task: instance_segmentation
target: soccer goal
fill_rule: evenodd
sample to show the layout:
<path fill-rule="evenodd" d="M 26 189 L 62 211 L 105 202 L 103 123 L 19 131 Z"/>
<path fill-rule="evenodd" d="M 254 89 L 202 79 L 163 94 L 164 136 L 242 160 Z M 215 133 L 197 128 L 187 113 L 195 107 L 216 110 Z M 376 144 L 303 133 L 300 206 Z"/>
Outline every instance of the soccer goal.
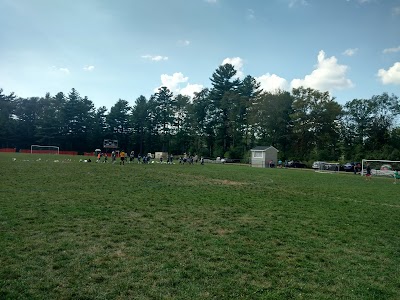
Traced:
<path fill-rule="evenodd" d="M 325 162 L 321 162 L 319 163 L 319 167 L 316 171 L 316 172 L 321 173 L 338 173 L 340 170 L 340 164 L 338 163 L 331 163 Z"/>
<path fill-rule="evenodd" d="M 370 166 L 371 170 L 371 175 L 376 176 L 382 176 L 393 177 L 394 175 L 395 170 L 396 170 L 400 171 L 400 161 L 380 160 L 371 160 L 363 159 L 362 162 L 362 168 L 361 175 L 363 176 L 366 174 L 368 165 Z"/>
<path fill-rule="evenodd" d="M 59 154 L 59 147 L 55 146 L 51 146 L 35 145 L 31 145 L 31 154 Z"/>

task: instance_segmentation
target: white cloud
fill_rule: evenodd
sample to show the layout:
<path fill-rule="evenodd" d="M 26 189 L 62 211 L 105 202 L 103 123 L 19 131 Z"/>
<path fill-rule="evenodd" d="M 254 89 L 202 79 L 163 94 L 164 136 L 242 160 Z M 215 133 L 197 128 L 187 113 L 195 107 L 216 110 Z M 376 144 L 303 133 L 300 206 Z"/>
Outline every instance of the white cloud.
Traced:
<path fill-rule="evenodd" d="M 189 46 L 190 45 L 190 41 L 188 40 L 179 40 L 178 43 L 178 45 L 183 46 Z"/>
<path fill-rule="evenodd" d="M 85 71 L 89 71 L 90 72 L 94 70 L 96 68 L 92 65 L 88 66 L 86 66 L 82 69 Z"/>
<path fill-rule="evenodd" d="M 289 8 L 292 8 L 297 5 L 301 5 L 305 6 L 309 5 L 308 1 L 304 0 L 290 0 L 289 3 Z"/>
<path fill-rule="evenodd" d="M 246 15 L 247 19 L 251 20 L 255 18 L 255 11 L 252 9 L 247 9 L 247 11 Z"/>
<path fill-rule="evenodd" d="M 396 16 L 400 15 L 400 6 L 396 7 L 395 6 L 392 10 L 392 14 Z"/>
<path fill-rule="evenodd" d="M 348 48 L 350 49 L 346 49 L 342 54 L 347 56 L 351 56 L 355 55 L 358 50 L 358 48 Z"/>
<path fill-rule="evenodd" d="M 204 0 L 205 2 L 212 3 L 217 3 L 217 0 Z"/>
<path fill-rule="evenodd" d="M 70 73 L 70 72 L 68 68 L 62 67 L 51 66 L 49 69 L 50 69 L 50 72 L 55 73 L 71 74 Z"/>
<path fill-rule="evenodd" d="M 70 74 L 70 72 L 68 68 L 59 68 L 59 71 L 66 74 Z"/>
<path fill-rule="evenodd" d="M 157 56 L 147 55 L 143 55 L 142 58 L 147 59 L 153 61 L 163 61 L 168 60 L 168 57 L 164 56 L 156 55 Z"/>
<path fill-rule="evenodd" d="M 203 89 L 203 85 L 197 84 L 190 84 L 188 83 L 186 87 L 182 88 L 179 92 L 180 94 L 192 97 L 194 97 L 194 93 L 198 93 L 199 92 Z"/>
<path fill-rule="evenodd" d="M 392 48 L 387 48 L 383 50 L 383 52 L 384 54 L 391 53 L 399 52 L 400 50 L 400 46 Z"/>
<path fill-rule="evenodd" d="M 393 66 L 388 69 L 389 70 L 380 69 L 377 74 L 380 78 L 383 84 L 399 84 L 400 86 L 400 62 L 396 62 Z"/>
<path fill-rule="evenodd" d="M 315 68 L 310 75 L 306 75 L 304 79 L 293 79 L 291 83 L 292 88 L 296 88 L 301 86 L 308 87 L 316 89 L 323 91 L 331 91 L 335 89 L 339 90 L 342 89 L 353 87 L 351 80 L 346 78 L 346 74 L 348 67 L 345 65 L 338 65 L 336 57 L 333 56 L 328 58 L 325 57 L 325 52 L 321 50 L 318 55 L 318 63 Z"/>
<path fill-rule="evenodd" d="M 254 78 L 260 83 L 260 87 L 265 91 L 272 92 L 279 90 L 287 90 L 288 88 L 288 84 L 287 80 L 274 74 L 270 74 L 268 73 L 258 77 Z"/>
<path fill-rule="evenodd" d="M 239 78 L 243 78 L 244 76 L 243 69 L 242 71 L 243 65 L 243 60 L 239 57 L 235 57 L 233 58 L 225 58 L 223 61 L 221 65 L 230 64 L 234 67 L 237 72 L 235 76 L 235 77 Z"/>
<path fill-rule="evenodd" d="M 167 74 L 162 74 L 161 77 L 162 86 L 164 86 L 166 87 L 173 92 L 176 92 L 179 88 L 179 84 L 182 83 L 186 82 L 188 81 L 188 77 L 184 77 L 184 75 L 180 72 L 176 72 L 171 76 Z"/>
<path fill-rule="evenodd" d="M 362 5 L 363 4 L 367 3 L 371 3 L 373 1 L 377 1 L 375 0 L 353 0 L 353 1 L 358 3 Z M 352 0 L 347 0 L 345 1 L 349 2 Z"/>
<path fill-rule="evenodd" d="M 200 92 L 203 88 L 203 86 L 199 84 L 191 84 L 187 82 L 189 78 L 184 76 L 181 72 L 177 72 L 171 75 L 165 74 L 161 74 L 161 83 L 162 83 L 160 87 L 164 86 L 168 88 L 169 90 L 175 94 L 179 94 L 186 95 L 192 97 L 193 97 L 195 92 Z M 181 84 L 184 84 L 182 83 L 187 83 L 185 87 L 181 88 Z M 155 89 L 154 88 L 154 93 L 158 91 L 159 87 Z"/>

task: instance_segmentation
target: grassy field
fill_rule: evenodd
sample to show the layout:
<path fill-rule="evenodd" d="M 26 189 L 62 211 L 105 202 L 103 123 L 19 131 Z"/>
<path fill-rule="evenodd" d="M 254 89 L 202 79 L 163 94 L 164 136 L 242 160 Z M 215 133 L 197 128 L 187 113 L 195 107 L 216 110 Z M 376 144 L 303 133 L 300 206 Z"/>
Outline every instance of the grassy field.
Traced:
<path fill-rule="evenodd" d="M 245 166 L 219 165 L 117 165 L 78 162 L 80 157 L 12 154 L 0 154 L 0 299 L 400 299 L 400 185 L 395 185 L 388 178 L 373 178 L 370 182 L 352 174 L 321 174 L 308 170 L 276 169 L 258 169 Z"/>

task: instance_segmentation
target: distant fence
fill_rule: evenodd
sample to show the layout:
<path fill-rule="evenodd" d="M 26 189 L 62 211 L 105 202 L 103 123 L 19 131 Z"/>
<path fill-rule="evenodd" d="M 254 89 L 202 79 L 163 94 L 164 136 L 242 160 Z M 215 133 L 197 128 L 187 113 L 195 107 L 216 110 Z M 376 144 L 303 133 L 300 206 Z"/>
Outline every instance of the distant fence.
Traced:
<path fill-rule="evenodd" d="M 53 150 L 32 150 L 31 152 L 31 149 L 20 149 L 19 152 L 21 153 L 44 154 L 53 154 L 56 152 Z M 78 155 L 78 152 L 76 151 L 61 151 L 60 149 L 59 154 L 66 155 Z"/>
<path fill-rule="evenodd" d="M 84 152 L 83 155 L 86 156 L 96 156 L 96 153 L 94 152 Z M 103 157 L 105 154 L 107 157 L 111 157 L 111 154 L 109 153 L 102 153 Z"/>
<path fill-rule="evenodd" d="M 18 153 L 41 154 L 53 154 L 56 152 L 53 150 L 32 150 L 31 152 L 31 149 L 19 149 Z M 59 154 L 64 155 L 82 155 L 82 152 L 79 153 L 78 151 L 61 151 L 60 149 Z M 18 149 L 14 148 L 0 148 L 0 153 L 16 153 Z M 94 156 L 96 155 L 95 152 L 83 152 L 83 155 L 86 156 Z M 106 155 L 110 157 L 112 155 L 109 153 Z"/>
<path fill-rule="evenodd" d="M 0 152 L 8 152 L 13 153 L 11 152 L 16 152 L 16 148 L 0 148 Z"/>

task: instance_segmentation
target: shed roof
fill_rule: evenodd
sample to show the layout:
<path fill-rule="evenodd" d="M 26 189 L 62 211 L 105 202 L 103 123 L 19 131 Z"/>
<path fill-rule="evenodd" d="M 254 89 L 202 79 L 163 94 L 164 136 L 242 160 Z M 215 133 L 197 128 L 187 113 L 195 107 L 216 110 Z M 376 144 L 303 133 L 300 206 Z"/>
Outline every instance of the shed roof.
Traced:
<path fill-rule="evenodd" d="M 275 148 L 276 147 L 270 146 L 257 146 L 252 149 L 250 150 L 253 151 L 264 151 L 270 148 L 272 148 L 279 152 L 280 151 Z"/>

